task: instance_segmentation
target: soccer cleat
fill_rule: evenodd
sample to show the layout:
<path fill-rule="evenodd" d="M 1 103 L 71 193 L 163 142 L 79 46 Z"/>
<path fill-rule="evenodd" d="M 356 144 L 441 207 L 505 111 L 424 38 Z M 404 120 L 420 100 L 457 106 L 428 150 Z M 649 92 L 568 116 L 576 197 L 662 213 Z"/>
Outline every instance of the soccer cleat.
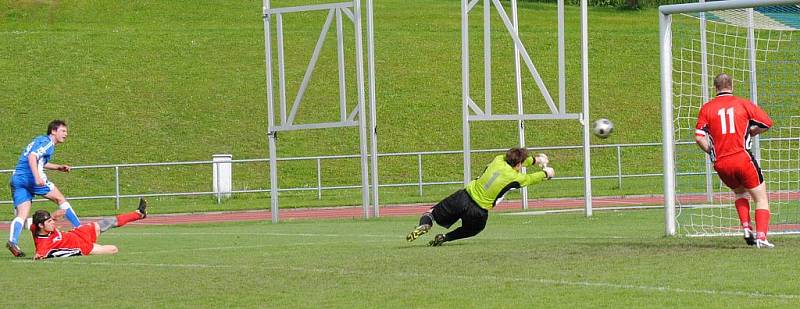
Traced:
<path fill-rule="evenodd" d="M 422 224 L 409 233 L 406 238 L 409 242 L 416 240 L 416 239 L 425 234 L 430 230 L 431 226 L 431 225 L 426 224 Z"/>
<path fill-rule="evenodd" d="M 756 247 L 759 248 L 766 248 L 770 249 L 775 247 L 774 244 L 772 244 L 765 239 L 764 240 L 758 239 L 755 242 Z"/>
<path fill-rule="evenodd" d="M 755 234 L 750 228 L 745 228 L 744 230 L 743 228 L 744 234 L 744 240 L 746 241 L 747 245 L 751 246 L 756 245 L 756 241 Z"/>
<path fill-rule="evenodd" d="M 137 211 L 142 215 L 141 217 L 142 219 L 147 217 L 147 210 L 146 212 L 147 204 L 147 200 L 142 197 L 141 199 L 140 197 L 139 205 Z"/>
<path fill-rule="evenodd" d="M 26 255 L 25 254 L 18 246 L 18 245 L 10 241 L 8 241 L 6 245 L 6 246 L 12 254 L 13 256 L 18 257 L 23 257 Z"/>
<path fill-rule="evenodd" d="M 437 234 L 434 238 L 434 239 L 430 241 L 428 245 L 431 246 L 441 246 L 446 240 L 445 235 L 441 234 Z"/>

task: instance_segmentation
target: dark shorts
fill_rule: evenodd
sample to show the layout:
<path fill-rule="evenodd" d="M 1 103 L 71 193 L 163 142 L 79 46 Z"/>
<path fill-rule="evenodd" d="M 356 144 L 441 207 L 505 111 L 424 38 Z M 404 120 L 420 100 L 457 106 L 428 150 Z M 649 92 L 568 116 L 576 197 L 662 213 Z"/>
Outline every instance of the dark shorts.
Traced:
<path fill-rule="evenodd" d="M 457 220 L 462 220 L 462 226 L 482 230 L 485 226 L 488 219 L 488 210 L 484 209 L 477 205 L 464 188 L 454 193 L 435 205 L 432 209 L 432 214 L 436 223 L 446 228 L 450 228 Z"/>

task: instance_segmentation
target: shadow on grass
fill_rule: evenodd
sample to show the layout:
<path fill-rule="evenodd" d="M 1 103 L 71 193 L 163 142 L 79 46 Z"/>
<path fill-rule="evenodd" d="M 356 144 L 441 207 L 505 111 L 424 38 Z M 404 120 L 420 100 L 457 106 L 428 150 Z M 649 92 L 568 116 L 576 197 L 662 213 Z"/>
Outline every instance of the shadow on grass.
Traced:
<path fill-rule="evenodd" d="M 405 250 L 410 249 L 423 248 L 433 250 L 443 249 L 449 247 L 469 245 L 480 245 L 477 243 L 473 243 L 469 244 L 465 242 L 449 242 L 442 245 L 438 247 L 432 247 L 428 245 L 428 241 L 422 241 L 422 243 L 418 240 L 413 243 L 406 242 L 404 245 L 395 247 L 398 249 L 402 249 Z"/>

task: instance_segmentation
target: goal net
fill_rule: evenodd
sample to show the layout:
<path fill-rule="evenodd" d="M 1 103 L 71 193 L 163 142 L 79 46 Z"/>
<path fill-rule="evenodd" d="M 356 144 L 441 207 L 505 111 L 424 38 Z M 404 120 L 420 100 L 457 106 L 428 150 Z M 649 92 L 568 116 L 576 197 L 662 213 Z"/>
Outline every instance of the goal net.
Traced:
<path fill-rule="evenodd" d="M 674 196 L 674 208 L 667 223 L 669 232 L 669 220 L 674 220 L 674 233 L 692 236 L 741 235 L 740 224 L 734 204 L 734 195 L 718 178 L 709 159 L 694 143 L 696 117 L 702 105 L 714 96 L 713 79 L 719 73 L 728 73 L 734 80 L 734 95 L 754 101 L 769 114 L 774 123 L 771 129 L 754 140 L 751 151 L 759 161 L 767 188 L 771 210 L 770 233 L 800 233 L 800 214 L 798 210 L 800 186 L 800 31 L 800 6 L 780 1 L 779 5 L 717 10 L 699 9 L 689 13 L 671 14 L 671 70 L 661 74 L 671 74 L 672 146 L 665 148 L 665 161 L 671 148 L 674 169 L 672 173 L 674 188 L 664 192 Z M 751 219 L 756 205 L 751 201 Z M 693 4 L 700 9 L 704 4 Z M 747 1 L 725 1 L 742 3 Z"/>

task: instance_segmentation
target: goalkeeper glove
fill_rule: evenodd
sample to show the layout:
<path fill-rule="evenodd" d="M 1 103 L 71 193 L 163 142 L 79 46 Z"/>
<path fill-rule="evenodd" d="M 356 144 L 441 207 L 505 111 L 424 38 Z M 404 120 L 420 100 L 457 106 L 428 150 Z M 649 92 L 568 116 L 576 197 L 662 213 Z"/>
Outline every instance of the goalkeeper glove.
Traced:
<path fill-rule="evenodd" d="M 541 170 L 546 174 L 548 180 L 552 178 L 555 174 L 555 172 L 553 168 L 551 167 L 545 167 Z"/>
<path fill-rule="evenodd" d="M 534 157 L 534 158 L 537 165 L 542 168 L 547 167 L 549 163 L 549 159 L 547 155 L 542 153 L 538 154 Z"/>

